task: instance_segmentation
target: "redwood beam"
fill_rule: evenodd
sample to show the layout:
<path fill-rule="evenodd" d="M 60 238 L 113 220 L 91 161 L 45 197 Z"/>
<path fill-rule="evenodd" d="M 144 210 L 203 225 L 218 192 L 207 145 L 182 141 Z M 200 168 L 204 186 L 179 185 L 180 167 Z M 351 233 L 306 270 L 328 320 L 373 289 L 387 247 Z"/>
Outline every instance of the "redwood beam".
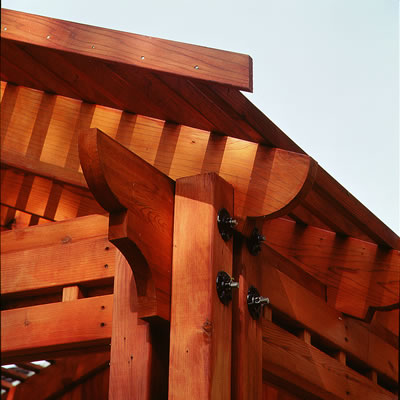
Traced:
<path fill-rule="evenodd" d="M 377 385 L 367 378 L 359 374 L 335 359 L 326 354 L 269 321 L 263 321 L 263 375 L 265 380 L 290 390 L 293 394 L 302 396 L 306 398 L 322 398 L 328 400 L 340 400 L 344 399 L 357 400 L 364 398 L 371 398 L 383 400 L 394 400 L 398 396 Z"/>
<path fill-rule="evenodd" d="M 327 300 L 332 306 L 341 311 L 359 318 L 364 319 L 370 306 L 387 306 L 398 302 L 400 263 L 400 253 L 396 250 L 388 249 L 366 241 L 341 236 L 329 231 L 309 226 L 305 226 L 285 219 L 276 219 L 259 224 L 259 228 L 266 238 L 266 245 L 282 256 L 297 263 L 304 270 L 327 286 Z"/>
<path fill-rule="evenodd" d="M 169 348 L 168 335 L 168 324 L 162 324 L 152 328 L 148 322 L 139 319 L 138 314 L 139 308 L 134 277 L 129 264 L 120 253 L 117 257 L 114 285 L 114 296 L 112 326 L 109 396 L 110 400 L 136 399 L 140 400 L 162 398 L 166 398 L 168 391 L 168 352 Z M 160 335 L 155 335 L 155 330 L 159 330 Z"/>
<path fill-rule="evenodd" d="M 192 177 L 178 179 L 176 185 L 174 224 L 174 244 L 172 282 L 171 327 L 169 382 L 169 399 L 187 399 L 195 394 L 197 399 L 215 399 L 222 400 L 231 398 L 231 338 L 232 304 L 225 305 L 219 300 L 216 289 L 216 281 L 217 273 L 222 270 L 232 275 L 232 240 L 225 242 L 219 233 L 217 223 L 217 214 L 222 207 L 233 213 L 233 192 L 232 187 L 215 174 L 204 174 Z"/>
<path fill-rule="evenodd" d="M 1 344 L 2 362 L 6 363 L 25 359 L 45 359 L 49 357 L 55 357 L 59 354 L 84 348 L 98 348 L 109 344 L 111 336 L 112 295 L 106 295 L 72 301 L 1 311 Z"/>
<path fill-rule="evenodd" d="M 154 38 L 122 32 L 34 15 L 10 10 L 2 9 L 2 25 L 8 29 L 2 31 L 2 39 L 22 43 L 26 46 L 38 46 L 47 48 L 49 58 L 54 53 L 61 52 L 66 58 L 70 54 L 76 54 L 98 62 L 123 64 L 126 68 L 137 67 L 160 72 L 178 75 L 197 80 L 202 80 L 235 87 L 242 90 L 252 91 L 252 65 L 251 58 L 246 55 Z"/>
<path fill-rule="evenodd" d="M 234 297 L 233 302 L 232 347 L 232 399 L 262 400 L 262 314 L 258 320 L 253 319 L 249 313 L 247 301 L 247 294 L 250 286 L 258 287 L 259 291 L 262 274 L 258 264 L 258 258 L 249 253 L 245 240 L 235 237 L 234 267 L 234 276 L 239 282 L 239 295 Z"/>
<path fill-rule="evenodd" d="M 170 309 L 170 288 L 172 253 L 172 234 L 174 191 L 174 182 L 155 168 L 97 129 L 89 129 L 80 133 L 79 140 L 79 148 L 81 164 L 88 184 L 97 201 L 110 213 L 109 232 L 109 239 L 126 257 L 133 271 L 139 296 L 145 302 L 154 304 L 154 314 L 168 321 Z"/>

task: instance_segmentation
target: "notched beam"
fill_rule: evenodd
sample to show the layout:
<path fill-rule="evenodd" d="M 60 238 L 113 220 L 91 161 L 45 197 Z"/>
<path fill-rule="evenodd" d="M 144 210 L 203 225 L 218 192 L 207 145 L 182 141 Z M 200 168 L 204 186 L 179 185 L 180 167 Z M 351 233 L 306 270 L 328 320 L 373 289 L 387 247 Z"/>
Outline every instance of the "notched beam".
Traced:
<path fill-rule="evenodd" d="M 154 304 L 153 310 L 149 316 L 158 316 L 164 319 L 169 319 L 169 307 L 165 307 L 165 302 L 169 304 L 171 275 L 173 214 L 174 200 L 174 181 L 109 137 L 96 128 L 81 131 L 79 138 L 79 153 L 83 171 L 88 185 L 94 196 L 101 206 L 110 213 L 109 234 L 109 239 L 126 257 L 133 271 L 138 289 L 139 300 Z"/>

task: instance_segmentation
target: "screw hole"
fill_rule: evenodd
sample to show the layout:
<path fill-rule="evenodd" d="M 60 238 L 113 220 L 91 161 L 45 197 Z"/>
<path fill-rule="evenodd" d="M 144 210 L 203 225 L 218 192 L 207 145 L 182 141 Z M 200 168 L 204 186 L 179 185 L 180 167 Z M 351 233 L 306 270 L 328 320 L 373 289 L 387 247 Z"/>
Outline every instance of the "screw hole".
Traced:
<path fill-rule="evenodd" d="M 107 269 L 108 268 L 108 264 L 105 264 L 104 267 L 105 268 Z"/>
<path fill-rule="evenodd" d="M 143 56 L 141 56 L 141 60 L 144 60 L 146 58 Z"/>
<path fill-rule="evenodd" d="M 198 67 L 200 66 L 196 65 L 195 64 L 194 69 L 198 70 L 200 68 Z"/>
<path fill-rule="evenodd" d="M 6 27 L 4 27 L 4 31 L 7 31 L 8 28 Z"/>
<path fill-rule="evenodd" d="M 47 35 L 46 39 L 50 39 L 51 36 L 49 35 Z"/>
<path fill-rule="evenodd" d="M 104 327 L 106 324 L 103 322 L 101 322 L 100 325 L 102 327 Z"/>

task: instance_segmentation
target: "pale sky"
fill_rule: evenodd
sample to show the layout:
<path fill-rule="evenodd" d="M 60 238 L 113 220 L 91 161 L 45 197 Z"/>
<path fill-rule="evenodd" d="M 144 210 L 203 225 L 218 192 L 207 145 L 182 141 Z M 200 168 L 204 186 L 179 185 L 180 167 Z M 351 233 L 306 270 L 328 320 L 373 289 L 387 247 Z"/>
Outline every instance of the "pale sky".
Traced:
<path fill-rule="evenodd" d="M 399 0 L 219 0 L 187 1 L 183 0 L 99 1 L 2 0 L 2 7 L 36 14 L 162 38 L 249 54 L 254 60 L 254 94 L 248 95 L 249 99 L 348 190 L 393 230 L 400 233 L 399 57 Z"/>

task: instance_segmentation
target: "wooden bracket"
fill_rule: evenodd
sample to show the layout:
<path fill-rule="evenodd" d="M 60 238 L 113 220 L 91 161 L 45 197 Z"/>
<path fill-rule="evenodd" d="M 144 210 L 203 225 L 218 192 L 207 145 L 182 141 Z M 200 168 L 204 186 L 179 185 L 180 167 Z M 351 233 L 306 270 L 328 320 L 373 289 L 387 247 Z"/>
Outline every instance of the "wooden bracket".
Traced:
<path fill-rule="evenodd" d="M 135 277 L 139 303 L 146 303 L 148 313 L 144 317 L 157 316 L 169 321 L 170 313 L 170 299 L 174 194 L 174 182 L 165 175 L 98 129 L 90 129 L 79 132 L 79 154 L 82 167 L 87 183 L 95 198 L 106 211 L 110 212 L 108 238 L 124 255 L 128 261 Z"/>

